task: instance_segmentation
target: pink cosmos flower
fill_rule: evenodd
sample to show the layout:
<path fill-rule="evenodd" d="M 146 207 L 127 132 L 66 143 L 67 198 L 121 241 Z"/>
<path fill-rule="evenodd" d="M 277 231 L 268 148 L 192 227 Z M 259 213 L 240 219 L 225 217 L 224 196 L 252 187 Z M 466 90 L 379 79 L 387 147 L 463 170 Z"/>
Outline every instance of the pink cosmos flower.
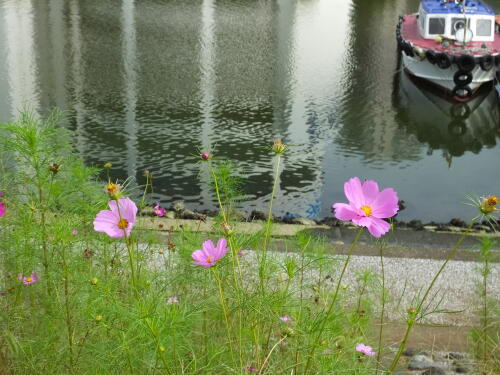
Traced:
<path fill-rule="evenodd" d="M 365 345 L 360 343 L 356 345 L 356 351 L 368 356 L 374 356 L 376 353 L 373 351 L 371 346 Z"/>
<path fill-rule="evenodd" d="M 31 276 L 25 277 L 27 276 L 23 276 L 23 274 L 19 274 L 18 279 L 19 280 L 23 282 L 23 284 L 28 285 L 34 284 L 34 283 L 38 282 L 38 277 L 36 273 L 34 272 L 32 272 Z"/>
<path fill-rule="evenodd" d="M 281 316 L 283 317 L 278 318 L 282 321 L 287 323 L 292 321 L 293 319 L 291 317 L 287 316 Z"/>
<path fill-rule="evenodd" d="M 167 304 L 171 305 L 172 304 L 178 304 L 179 302 L 178 297 L 176 296 L 172 296 L 174 297 L 169 297 L 167 300 Z"/>
<path fill-rule="evenodd" d="M 255 367 L 251 366 L 247 366 L 246 368 L 245 366 L 245 370 L 250 373 L 256 372 L 254 371 L 256 370 Z"/>
<path fill-rule="evenodd" d="M 154 213 L 158 216 L 161 217 L 163 217 L 165 214 L 165 209 L 161 207 L 159 203 L 156 203 L 153 208 Z"/>
<path fill-rule="evenodd" d="M 219 260 L 227 253 L 228 249 L 226 246 L 227 242 L 225 238 L 219 238 L 216 248 L 211 240 L 204 241 L 202 246 L 202 250 L 197 250 L 192 253 L 192 257 L 195 261 L 192 264 L 203 266 L 204 268 L 208 268 L 214 266 L 218 260 Z"/>
<path fill-rule="evenodd" d="M 73 229 L 71 233 L 73 236 L 77 236 L 78 235 L 78 231 L 75 229 L 74 230 Z"/>
<path fill-rule="evenodd" d="M 0 202 L 0 216 L 1 218 L 4 214 L 6 210 L 6 207 L 4 202 Z"/>
<path fill-rule="evenodd" d="M 128 198 L 122 198 L 118 200 L 119 210 L 118 212 L 117 200 L 113 200 L 109 202 L 110 210 L 103 210 L 98 213 L 94 221 L 94 230 L 98 232 L 103 232 L 113 238 L 121 238 L 125 236 L 129 236 L 136 220 L 137 208 L 136 204 Z"/>
<path fill-rule="evenodd" d="M 396 214 L 399 208 L 398 203 L 398 197 L 395 191 L 391 188 L 387 188 L 379 192 L 378 184 L 374 181 L 368 180 L 362 183 L 358 177 L 353 177 L 344 184 L 344 191 L 349 203 L 335 203 L 332 207 L 335 211 L 335 217 L 340 220 L 347 221 L 351 221 L 356 225 L 366 227 L 372 236 L 379 238 L 390 230 L 390 224 L 383 219 L 392 217 Z"/>

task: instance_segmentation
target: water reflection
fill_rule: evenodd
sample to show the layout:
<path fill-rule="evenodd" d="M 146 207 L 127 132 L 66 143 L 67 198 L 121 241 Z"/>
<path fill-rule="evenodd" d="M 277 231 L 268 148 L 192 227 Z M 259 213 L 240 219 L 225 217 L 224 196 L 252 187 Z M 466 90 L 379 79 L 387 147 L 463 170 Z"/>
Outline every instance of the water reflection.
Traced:
<path fill-rule="evenodd" d="M 10 97 L 10 117 L 18 112 L 22 108 L 28 107 L 37 112 L 40 108 L 40 101 L 37 78 L 38 69 L 36 63 L 36 58 L 34 42 L 34 8 L 31 0 L 23 0 L 6 7 L 3 13 L 3 22 L 5 41 L 5 48 L 7 59 L 6 63 L 7 67 L 8 84 Z M 2 118 L 8 117 L 3 114 Z"/>
<path fill-rule="evenodd" d="M 496 146 L 500 133 L 499 101 L 497 91 L 491 86 L 486 87 L 475 97 L 467 103 L 459 103 L 451 101 L 445 98 L 438 92 L 418 81 L 402 71 L 399 76 L 400 81 L 399 92 L 397 96 L 400 108 L 400 121 L 410 133 L 415 135 L 419 142 L 428 144 L 428 151 L 429 155 L 436 150 L 441 150 L 445 159 L 451 162 L 452 158 L 461 156 L 468 151 L 478 154 L 484 147 L 491 148 Z"/>
<path fill-rule="evenodd" d="M 122 5 L 122 39 L 124 75 L 123 80 L 125 85 L 124 90 L 125 118 L 126 151 L 127 161 L 127 175 L 132 178 L 136 178 L 137 170 L 138 147 L 137 140 L 138 124 L 136 120 L 137 94 L 137 68 L 136 37 L 135 14 L 135 0 L 123 0 Z"/>
<path fill-rule="evenodd" d="M 0 0 L 0 50 L 0 83 L 9 89 L 0 91 L 0 120 L 8 121 L 26 104 L 42 115 L 56 105 L 68 113 L 66 126 L 75 131 L 75 147 L 88 163 L 100 166 L 105 162 L 113 163 L 113 178 L 133 177 L 136 185 L 144 183 L 144 169 L 154 172 L 155 198 L 165 203 L 182 200 L 193 209 L 217 207 L 208 176 L 195 157 L 200 150 L 211 150 L 218 158 L 236 161 L 239 175 L 245 178 L 244 192 L 250 201 L 242 203 L 245 210 L 264 209 L 269 200 L 274 176 L 272 157 L 267 150 L 274 139 L 281 138 L 292 150 L 285 155 L 280 173 L 276 213 L 315 217 L 329 215 L 332 201 L 343 199 L 342 182 L 353 175 L 377 179 L 396 188 L 407 202 L 415 202 L 410 218 L 422 218 L 441 212 L 446 201 L 414 189 L 419 182 L 415 169 L 437 177 L 433 189 L 446 190 L 450 199 L 460 200 L 461 188 L 481 192 L 494 183 L 500 184 L 500 177 L 489 181 L 480 178 L 485 160 L 500 159 L 498 144 L 498 98 L 489 96 L 470 104 L 470 112 L 462 108 L 453 110 L 464 118 L 449 133 L 449 110 L 426 93 L 414 90 L 400 75 L 393 29 L 398 15 L 416 11 L 419 0 L 388 0 L 367 2 L 359 0 L 155 0 L 100 2 L 77 0 Z M 435 156 L 437 149 L 453 162 L 451 166 Z M 448 210 L 445 215 L 461 215 Z"/>

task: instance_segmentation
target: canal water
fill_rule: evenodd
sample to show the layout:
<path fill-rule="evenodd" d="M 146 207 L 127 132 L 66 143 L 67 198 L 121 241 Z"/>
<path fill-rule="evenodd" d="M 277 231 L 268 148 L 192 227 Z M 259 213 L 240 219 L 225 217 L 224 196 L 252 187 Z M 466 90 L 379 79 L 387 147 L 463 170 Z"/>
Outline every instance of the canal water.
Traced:
<path fill-rule="evenodd" d="M 395 27 L 399 15 L 417 11 L 418 0 L 63 0 L 0 0 L 0 122 L 14 118 L 20 109 L 28 107 L 42 115 L 54 107 L 66 110 L 66 120 L 61 124 L 74 131 L 74 146 L 88 164 L 100 166 L 111 161 L 113 178 L 132 177 L 136 184 L 144 183 L 143 171 L 148 168 L 154 175 L 155 198 L 165 205 L 181 199 L 191 209 L 213 209 L 216 205 L 207 174 L 196 157 L 200 150 L 213 152 L 217 160 L 233 160 L 237 174 L 244 178 L 242 210 L 266 209 L 273 181 L 273 160 L 267 149 L 278 137 L 290 146 L 282 164 L 275 213 L 319 218 L 331 215 L 331 203 L 345 200 L 342 183 L 352 176 L 377 180 L 381 187 L 394 187 L 407 206 L 399 218 L 446 221 L 454 217 L 469 219 L 476 213 L 464 203 L 466 194 L 500 193 L 499 98 L 493 89 L 465 106 L 455 106 L 431 92 L 418 87 L 400 70 L 395 39 Z M 500 14 L 500 0 L 489 2 Z"/>

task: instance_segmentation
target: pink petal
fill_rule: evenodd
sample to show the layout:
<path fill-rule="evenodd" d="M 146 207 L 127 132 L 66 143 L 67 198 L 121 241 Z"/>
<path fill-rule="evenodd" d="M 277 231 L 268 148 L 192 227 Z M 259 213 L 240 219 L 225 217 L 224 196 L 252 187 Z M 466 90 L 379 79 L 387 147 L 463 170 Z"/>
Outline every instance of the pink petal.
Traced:
<path fill-rule="evenodd" d="M 363 183 L 362 188 L 365 204 L 370 206 L 372 203 L 377 197 L 379 193 L 379 188 L 377 182 L 370 180 L 368 180 Z"/>
<path fill-rule="evenodd" d="M 226 246 L 227 245 L 227 241 L 225 238 L 221 238 L 218 240 L 217 247 L 217 259 L 220 259 L 227 253 L 228 249 Z"/>
<path fill-rule="evenodd" d="M 336 203 L 332 206 L 335 210 L 335 216 L 338 220 L 349 221 L 350 221 L 359 216 L 357 212 L 348 204 L 342 203 Z"/>
<path fill-rule="evenodd" d="M 205 240 L 202 245 L 202 249 L 205 251 L 208 256 L 215 256 L 213 255 L 217 252 L 216 251 L 214 244 L 212 240 Z"/>
<path fill-rule="evenodd" d="M 113 238 L 120 238 L 124 236 L 123 230 L 118 227 L 118 223 L 119 219 L 116 214 L 111 211 L 107 210 L 103 210 L 98 213 L 93 223 L 94 225 L 94 230 L 98 232 L 103 232 Z"/>
<path fill-rule="evenodd" d="M 344 190 L 345 194 L 351 204 L 352 203 L 355 207 L 362 207 L 365 203 L 364 197 L 360 180 L 357 176 L 348 180 L 344 185 Z"/>
<path fill-rule="evenodd" d="M 127 229 L 131 230 L 136 220 L 136 216 L 138 209 L 136 205 L 131 199 L 127 198 L 123 198 L 119 199 L 120 210 L 122 217 L 128 221 L 130 225 Z"/>
<path fill-rule="evenodd" d="M 363 352 L 365 349 L 365 345 L 363 344 L 357 344 L 356 347 L 356 351 L 361 352 Z"/>
<path fill-rule="evenodd" d="M 354 218 L 353 217 L 352 222 L 358 226 L 369 227 L 372 223 L 373 218 L 372 217 L 358 216 Z"/>
<path fill-rule="evenodd" d="M 204 254 L 203 250 L 197 250 L 192 253 L 192 257 L 194 260 L 199 262 L 206 259 L 205 255 Z"/>
<path fill-rule="evenodd" d="M 1 218 L 4 214 L 6 210 L 5 204 L 2 202 L 0 202 L 0 216 Z"/>
<path fill-rule="evenodd" d="M 387 204 L 383 205 L 372 208 L 372 215 L 373 217 L 382 219 L 383 218 L 389 218 L 394 216 L 398 211 L 399 207 L 397 204 L 395 205 L 391 203 L 385 203 Z"/>
<path fill-rule="evenodd" d="M 367 226 L 369 231 L 371 235 L 377 238 L 381 237 L 383 235 L 389 231 L 391 227 L 389 223 L 382 219 L 372 217 L 370 225 Z"/>
<path fill-rule="evenodd" d="M 399 208 L 398 203 L 398 197 L 396 192 L 391 188 L 386 188 L 380 192 L 376 199 L 372 204 L 372 213 L 375 217 L 382 218 L 386 218 L 394 216 L 397 212 Z"/>
<path fill-rule="evenodd" d="M 118 211 L 116 201 L 114 200 L 112 200 L 108 202 L 108 205 L 110 209 L 114 214 L 115 212 L 117 216 L 118 215 Z"/>

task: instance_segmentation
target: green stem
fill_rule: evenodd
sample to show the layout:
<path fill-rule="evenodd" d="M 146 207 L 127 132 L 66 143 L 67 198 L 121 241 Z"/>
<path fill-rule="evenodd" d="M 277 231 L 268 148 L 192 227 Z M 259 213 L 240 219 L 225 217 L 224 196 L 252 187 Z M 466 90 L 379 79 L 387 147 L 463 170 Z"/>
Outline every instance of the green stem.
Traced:
<path fill-rule="evenodd" d="M 311 365 L 311 362 L 319 340 L 324 330 L 326 322 L 328 318 L 332 311 L 338 296 L 342 280 L 354 250 L 363 232 L 364 227 L 360 227 L 356 236 L 351 245 L 345 262 L 340 275 L 335 291 L 333 298 L 326 313 L 323 318 L 316 338 L 312 345 L 305 367 L 304 374 L 308 374 L 307 373 Z"/>
<path fill-rule="evenodd" d="M 382 245 L 380 248 L 381 276 L 382 276 L 382 284 L 381 303 L 380 326 L 379 331 L 379 335 L 377 355 L 377 361 L 375 375 L 377 375 L 380 367 L 381 354 L 382 350 L 383 324 L 384 326 L 385 303 L 386 298 L 385 297 L 385 274 L 383 256 L 383 251 L 384 249 Z"/>
<path fill-rule="evenodd" d="M 470 224 L 449 253 L 446 259 L 432 280 L 423 297 L 419 303 L 415 311 L 407 321 L 407 328 L 404 335 L 397 352 L 386 374 L 389 375 L 393 373 L 396 367 L 403 352 L 406 347 L 409 337 L 411 331 L 416 322 L 416 317 L 421 313 L 422 307 L 430 292 L 440 275 L 450 260 L 453 259 L 457 252 L 460 245 L 463 241 L 472 228 L 473 224 L 475 223 L 475 219 L 473 219 Z"/>
<path fill-rule="evenodd" d="M 243 278 L 240 264 L 235 245 L 231 234 L 227 233 L 227 238 L 231 252 L 232 272 L 233 279 L 235 288 L 237 292 L 238 303 L 241 307 L 241 287 Z M 218 183 L 218 179 L 210 161 L 208 163 L 209 170 L 215 185 L 215 190 L 219 207 L 221 213 L 225 224 L 229 225 L 228 218 L 221 200 L 219 184 Z M 238 309 L 239 331 L 239 337 L 238 341 L 240 365 L 241 369 L 243 366 L 243 360 L 241 346 L 242 348 L 242 326 L 243 322 L 242 315 L 242 308 Z M 236 269 L 238 269 L 238 278 L 236 274 Z"/>
<path fill-rule="evenodd" d="M 146 184 L 144 189 L 143 194 L 140 205 L 142 211 L 143 208 L 144 210 L 144 204 L 146 195 L 150 180 L 150 174 L 148 171 L 146 174 Z"/>
<path fill-rule="evenodd" d="M 69 349 L 69 361 L 71 372 L 73 372 L 74 362 L 73 335 L 73 331 L 72 322 L 69 303 L 69 276 L 64 247 L 63 246 L 62 253 L 62 259 L 64 270 L 64 286 L 65 308 L 65 319 L 67 328 L 67 332 Z"/>
<path fill-rule="evenodd" d="M 161 346 L 158 337 L 158 335 L 155 330 L 156 329 L 149 318 L 145 318 L 145 321 L 148 328 L 155 344 L 157 353 L 158 353 L 167 373 L 168 374 L 172 374 L 169 367 L 163 351 L 161 350 Z"/>
<path fill-rule="evenodd" d="M 136 282 L 135 269 L 133 262 L 134 253 L 133 250 L 133 243 L 131 238 L 127 234 L 126 228 L 123 228 L 124 236 L 124 240 L 127 248 L 128 254 L 129 265 L 131 270 L 131 276 L 133 288 L 136 295 L 137 297 L 138 291 Z M 115 199 L 115 200 L 120 221 L 123 220 L 118 199 Z"/>
<path fill-rule="evenodd" d="M 235 363 L 233 347 L 232 343 L 231 330 L 227 308 L 225 303 L 225 299 L 224 295 L 220 278 L 217 272 L 212 268 L 211 270 L 217 282 L 218 287 L 221 306 L 223 310 L 224 317 L 225 319 L 226 329 L 231 356 L 233 363 Z"/>
<path fill-rule="evenodd" d="M 266 267 L 267 259 L 267 251 L 269 243 L 269 238 L 271 234 L 272 218 L 273 201 L 275 196 L 277 186 L 279 178 L 279 170 L 280 166 L 281 154 L 277 154 L 274 180 L 270 200 L 268 213 L 267 217 L 265 234 L 263 248 L 260 261 L 259 268 L 260 285 L 261 293 L 264 294 L 265 280 Z"/>
<path fill-rule="evenodd" d="M 279 170 L 280 166 L 281 154 L 277 154 L 277 155 L 274 180 L 273 185 L 272 192 L 270 200 L 269 207 L 266 224 L 266 229 L 264 241 L 264 245 L 263 247 L 265 252 L 267 251 L 269 240 L 271 229 L 272 213 L 273 207 L 273 203 L 279 178 Z"/>

